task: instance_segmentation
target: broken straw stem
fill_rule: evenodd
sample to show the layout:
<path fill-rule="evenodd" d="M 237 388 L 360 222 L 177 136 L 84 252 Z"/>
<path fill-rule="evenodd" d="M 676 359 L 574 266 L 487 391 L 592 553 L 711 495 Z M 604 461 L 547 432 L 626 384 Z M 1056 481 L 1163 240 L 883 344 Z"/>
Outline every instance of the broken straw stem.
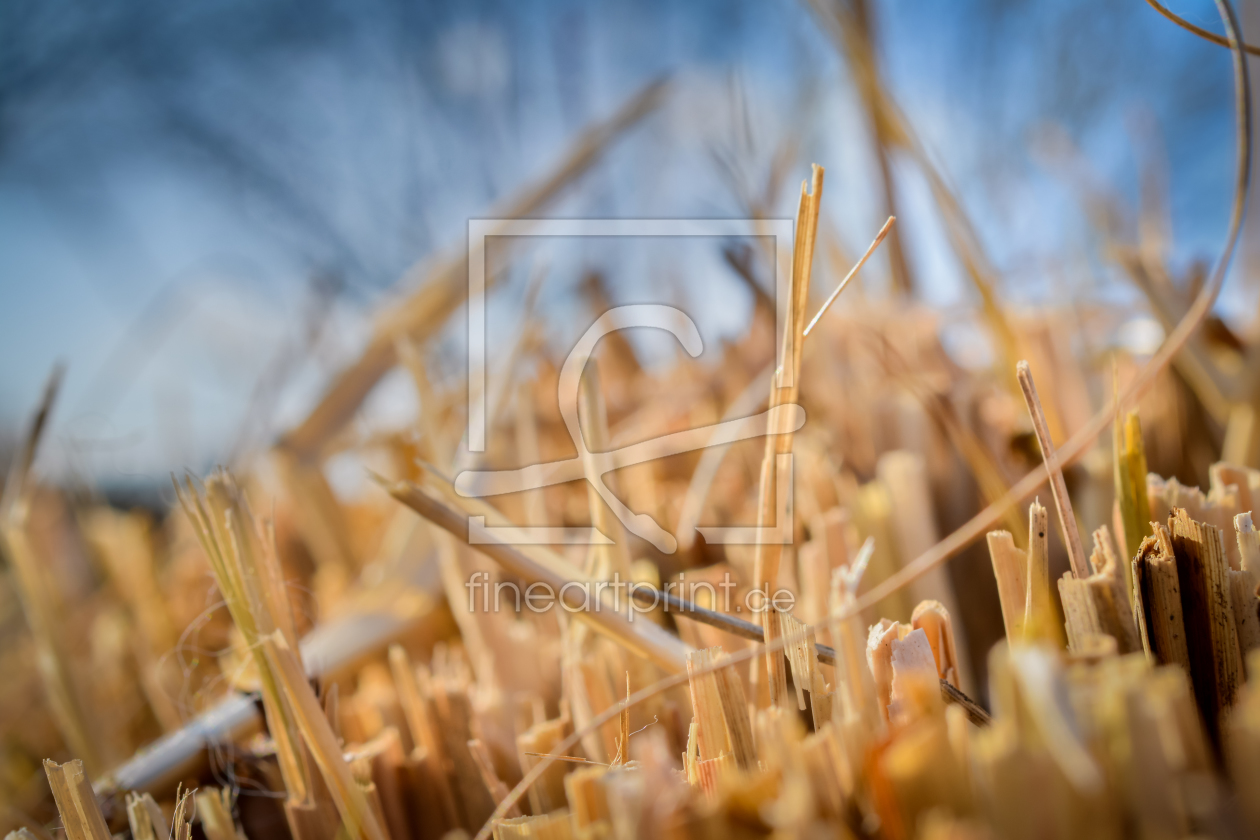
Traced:
<path fill-rule="evenodd" d="M 1043 408 L 1039 399 L 1028 362 L 1020 361 L 1017 365 L 1017 378 L 1032 421 L 1034 431 L 1048 471 L 1052 496 L 1058 511 L 1064 539 L 1074 577 L 1084 580 L 1090 575 L 1071 503 L 1062 471 L 1048 428 Z"/>
<path fill-rule="evenodd" d="M 871 244 L 863 255 L 828 298 L 813 318 L 805 328 L 802 335 L 807 336 L 813 328 L 873 253 L 887 235 L 896 220 L 896 216 L 890 216 L 880 230 Z"/>
<path fill-rule="evenodd" d="M 676 596 L 642 583 L 638 583 L 630 588 L 631 595 L 641 603 L 664 604 L 667 612 L 673 610 L 691 619 L 759 643 L 764 643 L 764 634 L 761 626 L 726 614 L 705 608 Z M 945 680 L 941 680 L 941 694 L 947 701 L 962 706 L 972 722 L 979 726 L 987 726 L 991 721 L 989 714 L 972 699 Z M 825 664 L 835 666 L 837 662 L 834 648 L 816 642 L 815 650 L 819 660 Z"/>

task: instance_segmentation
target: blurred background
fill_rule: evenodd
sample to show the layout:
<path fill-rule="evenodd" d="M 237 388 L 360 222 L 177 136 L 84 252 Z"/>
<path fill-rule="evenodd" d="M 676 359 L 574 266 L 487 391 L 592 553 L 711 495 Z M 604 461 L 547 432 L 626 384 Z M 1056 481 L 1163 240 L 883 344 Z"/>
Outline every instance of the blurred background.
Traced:
<path fill-rule="evenodd" d="M 63 393 L 39 462 L 42 473 L 155 505 L 168 496 L 171 470 L 203 470 L 264 447 L 308 412 L 332 374 L 363 349 L 375 314 L 413 286 L 402 279 L 411 265 L 463 248 L 467 224 L 545 174 L 584 126 L 607 116 L 653 79 L 669 79 L 662 106 L 632 127 L 538 216 L 696 218 L 794 215 L 797 186 L 813 161 L 827 167 L 823 225 L 850 260 L 862 251 L 891 209 L 899 215 L 897 248 L 882 248 L 862 277 L 864 294 L 917 297 L 947 314 L 942 340 L 958 365 L 988 367 L 993 350 L 973 319 L 980 299 L 955 253 L 923 165 L 870 120 L 863 68 L 871 66 L 970 221 L 1006 307 L 1137 302 L 1141 295 L 1113 258 L 1115 240 L 1153 226 L 1169 273 L 1191 273 L 1214 258 L 1222 242 L 1231 192 L 1233 133 L 1229 52 L 1172 27 L 1139 0 L 960 0 L 956 2 L 567 2 L 473 3 L 216 0 L 194 4 L 8 0 L 0 6 L 0 425 L 9 451 L 54 362 L 68 365 Z M 490 332 L 520 302 L 533 265 L 548 265 L 538 304 L 554 348 L 573 341 L 583 278 L 598 270 L 612 299 L 678 301 L 697 319 L 709 348 L 748 329 L 754 295 L 718 242 L 673 249 L 555 241 L 513 270 L 491 311 Z M 1257 308 L 1255 283 L 1244 279 L 1260 241 L 1249 235 L 1217 309 L 1227 325 L 1246 331 Z M 397 370 L 375 391 L 357 421 L 361 430 L 407 421 L 417 403 L 405 375 Z M 1159 342 L 1160 324 L 1138 309 L 1109 339 L 1139 353 Z M 858 14 L 872 60 L 861 62 L 836 25 L 836 12 Z M 1176 0 L 1174 11 L 1210 29 L 1220 22 L 1208 0 Z M 1260 35 L 1260 7 L 1244 2 L 1239 9 L 1252 36 Z M 463 340 L 458 316 L 447 343 Z"/>
<path fill-rule="evenodd" d="M 903 572 L 1042 463 L 1014 365 L 1031 362 L 1053 439 L 1061 446 L 1145 366 L 1220 259 L 1235 188 L 1236 128 L 1230 52 L 1176 27 L 1140 0 L 777 0 L 665 3 L 210 0 L 188 3 L 3 0 L 0 4 L 0 469 L 7 468 L 0 513 L 0 827 L 55 819 L 42 760 L 83 758 L 87 774 L 153 790 L 165 804 L 180 782 L 284 796 L 266 743 L 249 742 L 202 773 L 153 775 L 144 747 L 225 703 L 251 710 L 256 642 L 221 607 L 225 587 L 197 510 L 203 494 L 215 522 L 266 522 L 265 546 L 326 699 L 349 744 L 365 744 L 402 718 L 384 644 L 397 639 L 459 697 L 526 701 L 531 713 L 496 731 L 506 780 L 520 779 L 524 729 L 564 722 L 560 701 L 592 704 L 581 681 L 560 679 L 583 650 L 554 619 L 473 611 L 462 582 L 498 570 L 371 484 L 365 469 L 432 488 L 463 468 L 510 469 L 575 453 L 555 400 L 558 368 L 580 334 L 612 304 L 668 302 L 695 318 L 705 349 L 694 363 L 660 330 L 606 338 L 585 382 L 585 429 L 611 448 L 760 411 L 774 367 L 773 258 L 754 241 L 714 238 L 493 238 L 487 248 L 488 442 L 485 453 L 467 453 L 467 250 L 470 219 L 794 219 L 813 163 L 826 168 L 810 287 L 797 308 L 812 315 L 892 214 L 897 225 L 800 354 L 800 402 L 810 418 L 794 439 L 792 533 L 775 581 L 800 597 L 794 618 L 816 625 L 841 607 L 841 576 L 868 541 L 875 549 L 856 596 Z M 1105 433 L 1064 473 L 1083 536 L 1109 525 L 1125 559 L 1174 505 L 1226 526 L 1260 494 L 1260 223 L 1251 216 L 1213 313 L 1132 408 L 1124 441 Z M 699 525 L 750 526 L 772 511 L 762 438 L 616 470 L 617 496 L 679 539 L 676 553 L 631 536 L 615 549 L 557 548 L 576 569 L 620 569 L 654 585 L 732 576 L 747 587 L 760 567 L 755 548 L 700 539 Z M 989 545 L 973 538 L 943 565 L 865 610 L 854 624 L 909 619 L 924 601 L 940 601 L 955 623 L 961 689 L 987 705 L 989 653 L 1006 634 Z M 511 523 L 581 527 L 616 524 L 581 480 L 493 500 Z M 693 648 L 744 649 L 750 642 L 689 620 L 659 618 Z M 687 750 L 690 697 L 682 689 L 659 710 L 671 757 Z M 57 365 L 65 374 L 42 441 L 29 422 Z M 1221 24 L 1211 0 L 1174 0 L 1173 11 L 1214 32 Z M 1025 499 L 993 523 L 1029 545 Z M 1055 512 L 1047 552 L 1052 580 L 1069 568 Z M 204 477 L 218 464 L 221 472 L 176 503 L 171 474 Z M 1260 1 L 1239 4 L 1249 42 L 1260 45 Z M 1148 511 L 1133 501 L 1150 468 Z M 583 743 L 588 759 L 611 761 L 603 745 Z M 39 443 L 33 470 L 13 455 Z M 599 696 L 621 697 L 620 675 Z"/>

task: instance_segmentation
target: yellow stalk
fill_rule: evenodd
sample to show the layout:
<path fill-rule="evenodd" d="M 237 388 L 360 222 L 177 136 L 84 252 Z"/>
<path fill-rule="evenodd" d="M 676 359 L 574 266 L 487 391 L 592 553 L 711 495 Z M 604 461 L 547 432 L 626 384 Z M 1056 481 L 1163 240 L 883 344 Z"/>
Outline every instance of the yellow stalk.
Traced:
<path fill-rule="evenodd" d="M 1122 423 L 1118 417 L 1114 429 L 1114 464 L 1115 492 L 1124 528 L 1123 538 L 1126 561 L 1122 564 L 1125 570 L 1127 590 L 1132 591 L 1131 568 L 1128 559 L 1135 555 L 1143 540 L 1151 534 L 1150 525 L 1151 516 L 1147 490 L 1147 469 L 1140 420 L 1137 411 L 1130 411 Z"/>
<path fill-rule="evenodd" d="M 279 602 L 283 595 L 282 582 L 277 594 L 278 567 L 260 572 L 260 561 L 264 555 L 267 561 L 262 566 L 279 566 L 272 552 L 263 555 L 250 513 L 230 474 L 223 471 L 210 476 L 203 496 L 188 478 L 183 488 L 176 482 L 177 496 L 191 522 L 208 559 L 216 581 L 231 615 L 257 665 L 265 714 L 276 749 L 282 776 L 291 802 L 308 802 L 312 790 L 292 715 L 259 646 L 259 638 L 276 630 L 296 644 L 291 616 L 286 603 Z"/>
<path fill-rule="evenodd" d="M 289 647 L 282 633 L 277 631 L 261 639 L 260 644 L 270 670 L 289 701 L 296 725 L 322 775 L 350 839 L 387 840 L 363 791 L 354 779 L 326 715 L 314 693 L 293 649 Z"/>

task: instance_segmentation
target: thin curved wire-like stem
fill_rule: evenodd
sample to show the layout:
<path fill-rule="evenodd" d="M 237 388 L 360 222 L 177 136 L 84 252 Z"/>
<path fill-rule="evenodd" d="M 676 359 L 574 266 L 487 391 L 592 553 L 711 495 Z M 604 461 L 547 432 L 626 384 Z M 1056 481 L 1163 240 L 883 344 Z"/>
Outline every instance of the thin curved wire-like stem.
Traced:
<path fill-rule="evenodd" d="M 820 320 L 886 237 L 896 220 L 896 216 L 889 216 L 866 251 L 822 305 L 803 331 L 802 335 L 807 337 Z"/>
<path fill-rule="evenodd" d="M 1228 231 L 1222 253 L 1210 277 L 1175 329 L 1169 334 L 1159 350 L 1122 394 L 1111 400 L 1057 452 L 1064 467 L 1082 456 L 1116 415 L 1117 409 L 1138 399 L 1169 364 L 1210 311 L 1219 295 L 1239 237 L 1251 171 L 1252 118 L 1249 83 L 1236 15 L 1229 0 L 1216 0 L 1234 57 L 1237 158 L 1236 180 Z M 1006 510 L 1032 494 L 1047 478 L 1045 463 L 1035 468 L 999 500 L 991 504 L 955 532 L 845 608 L 813 627 L 833 628 L 949 560 L 1000 520 Z M 528 772 L 497 807 L 474 840 L 488 840 L 494 826 L 556 760 L 560 758 L 585 735 L 620 715 L 626 709 L 693 678 L 794 644 L 802 634 L 786 634 L 770 644 L 757 644 L 722 659 L 720 663 L 667 677 L 614 704 L 558 744 Z"/>
<path fill-rule="evenodd" d="M 1210 42 L 1227 48 L 1231 47 L 1231 42 L 1225 38 L 1192 23 L 1180 17 L 1156 0 L 1146 0 L 1147 4 L 1168 20 L 1194 34 Z M 1260 48 L 1243 42 L 1242 47 L 1245 52 L 1252 55 L 1260 56 Z"/>

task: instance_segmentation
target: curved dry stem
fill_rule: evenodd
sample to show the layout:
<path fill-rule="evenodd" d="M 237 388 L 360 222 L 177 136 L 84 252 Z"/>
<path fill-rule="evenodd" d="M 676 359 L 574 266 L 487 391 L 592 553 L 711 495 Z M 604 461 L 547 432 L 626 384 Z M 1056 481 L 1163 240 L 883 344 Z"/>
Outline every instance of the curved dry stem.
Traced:
<path fill-rule="evenodd" d="M 1112 421 L 1117 409 L 1138 399 L 1169 364 L 1210 311 L 1219 294 L 1239 236 L 1250 176 L 1252 120 L 1249 85 L 1243 52 L 1238 47 L 1239 24 L 1229 0 L 1216 0 L 1234 57 L 1235 103 L 1237 118 L 1237 172 L 1229 225 L 1223 252 L 1210 277 L 1176 328 L 1123 394 L 1111 400 L 1057 452 L 1062 466 L 1078 460 Z M 1030 472 L 1001 499 L 990 505 L 926 553 L 814 628 L 833 628 L 949 560 L 1000 520 L 1006 510 L 1032 494 L 1048 477 L 1044 463 Z M 755 644 L 708 667 L 670 676 L 633 694 L 599 714 L 561 742 L 521 779 L 478 832 L 475 840 L 488 840 L 495 822 L 503 817 L 550 765 L 587 734 L 620 715 L 626 709 L 697 676 L 714 672 L 722 667 L 786 648 L 797 639 L 786 635 L 769 644 Z"/>
<path fill-rule="evenodd" d="M 1159 350 L 1119 397 L 1111 400 L 1058 451 L 1060 465 L 1066 466 L 1081 457 L 1113 419 L 1117 410 L 1133 403 L 1144 394 L 1182 348 L 1210 311 L 1219 294 L 1239 236 L 1250 176 L 1252 122 L 1249 82 L 1242 52 L 1234 49 L 1235 103 L 1237 118 L 1237 172 L 1229 225 L 1223 252 L 1209 279 L 1177 326 L 1168 336 Z M 1007 509 L 1027 498 L 1046 480 L 1048 474 L 1044 462 L 1028 474 L 1001 499 L 991 504 L 944 540 L 863 596 L 854 607 L 865 608 L 910 583 L 955 555 L 993 526 Z M 1228 0 L 1216 0 L 1227 30 L 1235 37 L 1238 30 L 1235 14 Z"/>
<path fill-rule="evenodd" d="M 1188 31 L 1212 43 L 1228 48 L 1232 46 L 1231 42 L 1225 38 L 1198 26 L 1177 15 L 1156 0 L 1146 0 L 1147 4 L 1168 20 Z M 1243 43 L 1242 48 L 1248 54 L 1260 56 L 1260 48 Z"/>
<path fill-rule="evenodd" d="M 1010 487 L 1008 480 L 987 448 L 972 431 L 960 422 L 948 400 L 936 394 L 921 382 L 916 371 L 901 355 L 883 333 L 876 329 L 866 328 L 860 333 L 875 350 L 885 372 L 901 384 L 920 405 L 967 464 L 985 501 L 989 503 L 997 503 L 1003 500 Z M 1004 516 L 1006 529 L 1021 540 L 1026 538 L 1026 524 L 1014 510 L 1008 509 Z"/>

